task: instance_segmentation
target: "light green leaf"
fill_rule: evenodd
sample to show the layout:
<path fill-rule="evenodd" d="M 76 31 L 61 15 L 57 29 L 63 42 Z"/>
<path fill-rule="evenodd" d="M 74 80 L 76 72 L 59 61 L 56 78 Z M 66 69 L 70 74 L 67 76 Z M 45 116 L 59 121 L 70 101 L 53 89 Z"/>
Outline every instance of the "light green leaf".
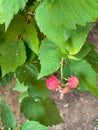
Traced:
<path fill-rule="evenodd" d="M 28 91 L 29 96 L 33 97 L 31 98 L 37 97 L 42 98 L 40 99 L 44 100 L 48 97 L 49 97 L 50 92 L 47 88 L 45 82 L 46 81 L 37 81 L 35 84 L 34 82 L 32 86 L 29 86 Z"/>
<path fill-rule="evenodd" d="M 27 121 L 29 122 L 24 123 L 20 126 L 20 130 L 48 130 L 48 127 L 45 126 L 40 124 L 41 123 L 39 123 L 35 121 Z"/>
<path fill-rule="evenodd" d="M 96 21 L 96 18 L 98 18 L 98 1 L 93 0 L 95 1 L 92 2 L 92 0 L 73 0 L 75 1 L 69 0 L 54 0 L 50 1 L 44 0 L 44 1 L 40 3 L 38 7 L 36 9 L 35 14 L 35 18 L 40 29 L 47 37 L 48 38 L 52 41 L 60 46 L 64 47 L 64 41 L 65 41 L 70 37 L 72 29 L 76 29 L 76 25 L 80 25 L 85 26 L 87 22 L 92 22 Z"/>
<path fill-rule="evenodd" d="M 43 103 L 45 111 L 46 112 L 43 124 L 47 126 L 58 125 L 56 124 L 63 123 L 63 121 L 59 113 L 59 111 L 56 104 L 52 99 L 48 98 L 43 102 Z"/>
<path fill-rule="evenodd" d="M 33 51 L 37 54 L 38 54 L 39 44 L 39 42 L 36 29 L 34 22 L 33 24 L 31 23 L 28 24 L 26 24 L 25 29 L 25 31 L 23 36 L 24 40 L 32 51 Z"/>
<path fill-rule="evenodd" d="M 35 18 L 40 29 L 47 37 L 48 38 L 57 45 L 61 48 L 63 49 L 65 40 L 67 40 L 72 33 L 72 30 L 68 29 L 65 30 L 64 24 L 61 23 L 64 22 L 62 18 L 63 17 L 62 15 L 62 11 L 58 10 L 59 8 L 60 10 L 60 7 L 58 3 L 57 2 L 53 3 L 53 6 L 46 4 L 48 3 L 43 2 L 37 7 L 36 11 Z"/>
<path fill-rule="evenodd" d="M 12 0 L 14 1 L 10 0 L 2 0 L 2 8 L 4 16 L 5 28 L 6 31 L 15 13 L 16 14 L 17 14 L 19 10 L 20 9 L 24 9 L 25 6 L 27 1 L 29 0 Z"/>
<path fill-rule="evenodd" d="M 20 82 L 20 83 L 24 83 L 24 85 L 28 85 L 32 84 L 37 81 L 37 78 L 39 73 L 37 67 L 31 63 L 27 63 L 23 65 L 16 70 L 16 76 Z"/>
<path fill-rule="evenodd" d="M 14 90 L 19 92 L 23 92 L 27 91 L 28 87 L 29 86 L 25 86 L 17 80 L 17 81 L 13 89 Z"/>
<path fill-rule="evenodd" d="M 2 6 L 2 1 L 4 0 L 0 0 L 0 24 L 3 24 L 4 22 L 4 16 Z"/>
<path fill-rule="evenodd" d="M 50 41 L 46 39 L 45 38 L 42 42 L 39 52 L 39 56 L 41 67 L 41 71 L 38 78 L 40 78 L 44 76 L 48 75 L 58 70 L 60 66 L 60 58 L 58 54 L 56 45 Z"/>
<path fill-rule="evenodd" d="M 23 99 L 29 96 L 27 91 L 26 91 L 22 93 L 21 93 L 18 98 L 19 103 L 21 103 Z"/>
<path fill-rule="evenodd" d="M 85 40 L 90 30 L 92 29 L 93 25 L 89 25 L 89 24 L 85 27 L 78 26 L 78 27 L 75 34 L 72 35 L 66 43 L 66 45 L 65 46 L 71 56 L 72 55 L 77 54 L 81 49 L 85 42 Z"/>
<path fill-rule="evenodd" d="M 34 98 L 31 97 L 27 97 L 23 99 L 21 103 L 21 111 L 25 116 L 26 117 L 30 120 L 37 121 L 41 122 L 42 124 L 43 120 L 43 119 L 45 115 L 45 111 L 39 98 L 32 99 Z"/>
<path fill-rule="evenodd" d="M 0 110 L 1 114 L 0 112 L 1 117 L 2 125 L 3 123 L 4 130 L 12 129 L 13 130 L 16 126 L 16 121 L 14 115 L 12 111 L 7 104 L 3 101 L 1 101 L 0 104 Z"/>
<path fill-rule="evenodd" d="M 98 97 L 98 90 L 96 86 L 96 80 L 97 76 L 95 72 L 89 63 L 85 60 L 81 60 L 79 61 L 67 62 L 67 65 L 65 65 L 64 70 L 64 77 L 67 78 L 69 77 L 66 77 L 66 73 L 68 72 L 70 76 L 73 75 L 77 76 L 79 79 L 79 86 L 77 86 L 81 89 L 83 88 L 89 91 L 94 95 Z M 70 71 L 66 71 L 68 66 L 69 70 Z"/>
<path fill-rule="evenodd" d="M 25 47 L 23 42 L 21 41 L 6 41 L 5 43 L 1 43 L 0 46 L 0 62 L 2 73 L 3 76 L 8 73 L 10 72 L 14 72 L 16 68 L 20 65 L 21 65 L 25 62 L 26 56 Z"/>

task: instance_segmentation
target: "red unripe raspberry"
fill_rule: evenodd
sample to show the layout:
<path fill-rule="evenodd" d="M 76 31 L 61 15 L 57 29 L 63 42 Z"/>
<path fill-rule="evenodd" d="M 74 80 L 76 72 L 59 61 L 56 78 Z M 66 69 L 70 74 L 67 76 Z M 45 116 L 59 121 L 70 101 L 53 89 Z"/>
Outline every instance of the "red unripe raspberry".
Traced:
<path fill-rule="evenodd" d="M 47 88 L 51 90 L 55 90 L 59 85 L 59 81 L 58 78 L 53 75 L 46 80 L 46 84 Z"/>
<path fill-rule="evenodd" d="M 79 82 L 78 78 L 74 76 L 71 76 L 68 80 L 68 87 L 71 88 L 76 88 L 78 86 Z"/>

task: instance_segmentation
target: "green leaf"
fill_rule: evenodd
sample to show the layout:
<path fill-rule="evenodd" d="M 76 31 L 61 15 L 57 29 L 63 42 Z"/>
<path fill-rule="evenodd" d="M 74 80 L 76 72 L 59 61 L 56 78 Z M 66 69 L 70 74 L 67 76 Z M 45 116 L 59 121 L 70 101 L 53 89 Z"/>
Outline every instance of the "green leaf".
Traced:
<path fill-rule="evenodd" d="M 12 111 L 7 104 L 3 101 L 1 101 L 0 104 L 0 108 L 1 112 L 0 110 L 1 114 L 1 119 L 4 129 L 5 130 L 11 129 L 12 130 L 16 127 L 16 121 L 14 115 Z"/>
<path fill-rule="evenodd" d="M 92 66 L 93 68 L 96 72 L 98 75 L 98 52 L 95 51 L 95 48 L 91 49 L 91 50 L 85 58 Z M 93 46 L 93 45 L 92 44 L 92 46 Z"/>
<path fill-rule="evenodd" d="M 2 25 L 0 25 L 0 43 L 3 42 L 5 42 L 6 38 L 5 37 L 4 24 Z"/>
<path fill-rule="evenodd" d="M 2 6 L 2 1 L 4 0 L 0 0 L 0 24 L 3 24 L 4 22 L 4 18 Z"/>
<path fill-rule="evenodd" d="M 63 121 L 60 115 L 56 104 L 52 99 L 48 98 L 43 102 L 43 103 L 46 114 L 44 120 L 43 124 L 47 126 L 50 126 L 60 124 L 58 123 L 63 123 Z"/>
<path fill-rule="evenodd" d="M 8 73 L 10 72 L 14 72 L 16 68 L 24 63 L 26 58 L 25 47 L 23 42 L 21 41 L 6 41 L 5 43 L 1 43 L 0 46 L 0 62 L 2 73 L 3 76 Z"/>
<path fill-rule="evenodd" d="M 14 0 L 13 1 L 9 0 L 3 0 L 5 1 L 2 0 L 2 7 L 4 18 L 5 25 L 5 29 L 6 31 L 15 13 L 16 14 L 17 14 L 19 10 L 20 9 L 24 9 L 25 6 L 27 1 L 29 0 L 16 0 L 18 1 Z"/>
<path fill-rule="evenodd" d="M 27 97 L 25 98 L 24 98 L 21 104 L 21 111 L 25 116 L 26 117 L 30 120 L 36 121 L 43 122 L 43 118 L 45 115 L 45 111 L 43 107 L 39 98 L 35 98 L 35 100 L 31 97 Z"/>
<path fill-rule="evenodd" d="M 36 27 L 34 23 L 33 24 L 31 23 L 27 24 L 26 23 L 24 35 L 23 36 L 24 40 L 32 51 L 33 51 L 37 54 L 38 54 L 39 44 L 39 42 L 37 34 Z"/>
<path fill-rule="evenodd" d="M 44 41 L 43 39 L 39 52 L 39 56 L 41 67 L 41 71 L 38 78 L 40 78 L 44 76 L 48 75 L 58 70 L 60 66 L 60 58 L 58 54 L 57 49 L 54 43 L 50 42 L 49 40 L 45 39 Z"/>
<path fill-rule="evenodd" d="M 84 27 L 78 26 L 78 27 L 75 34 L 72 35 L 66 43 L 66 45 L 65 46 L 70 55 L 73 55 L 78 53 L 81 49 L 85 42 L 85 40 L 90 30 L 92 29 L 93 25 L 89 25 L 88 23 L 88 25 Z"/>
<path fill-rule="evenodd" d="M 27 91 L 28 87 L 29 86 L 25 86 L 17 80 L 17 81 L 13 89 L 14 90 L 19 92 L 23 92 Z"/>
<path fill-rule="evenodd" d="M 29 96 L 27 91 L 26 91 L 22 93 L 21 93 L 18 98 L 19 103 L 21 103 L 23 99 Z"/>
<path fill-rule="evenodd" d="M 45 34 L 48 33 L 49 28 L 49 26 L 51 30 L 51 27 L 58 28 L 58 31 L 61 27 L 62 29 L 62 30 L 66 28 L 76 29 L 76 25 L 80 25 L 85 26 L 87 22 L 94 22 L 98 16 L 98 5 L 97 7 L 98 1 L 93 0 L 93 4 L 91 0 L 83 1 L 85 0 L 80 1 L 74 0 L 76 1 L 69 0 L 71 1 L 65 0 L 55 0 L 52 2 L 47 2 L 47 0 L 45 0 L 37 7 L 36 12 L 36 18 L 38 25 L 40 28 Z"/>
<path fill-rule="evenodd" d="M 38 81 L 31 86 L 29 86 L 28 91 L 28 93 L 32 98 L 37 97 L 42 98 L 40 99 L 44 100 L 49 96 L 50 92 L 47 88 L 45 82 L 46 81 Z"/>
<path fill-rule="evenodd" d="M 67 70 L 66 72 L 67 67 L 69 68 L 69 72 L 70 74 L 68 75 L 74 75 L 78 77 L 79 81 L 79 85 L 78 87 L 83 90 L 82 88 L 84 88 L 86 90 L 90 91 L 93 95 L 98 96 L 98 90 L 96 86 L 96 77 L 97 79 L 95 71 L 93 69 L 89 63 L 85 60 L 82 60 L 78 61 L 71 61 L 67 62 L 67 65 L 65 65 L 64 70 L 64 77 L 67 78 L 69 77 L 66 77 L 66 74 Z"/>
<path fill-rule="evenodd" d="M 73 30 L 71 29 L 67 29 L 66 27 L 66 30 L 64 26 L 66 22 L 64 20 L 64 15 L 61 13 L 64 11 L 62 11 L 60 6 L 58 2 L 59 0 L 56 3 L 56 1 L 52 4 L 54 5 L 50 5 L 46 3 L 48 2 L 42 2 L 37 8 L 35 14 L 35 18 L 37 22 L 37 24 L 39 27 L 41 31 L 42 32 L 53 42 L 61 48 L 63 49 L 64 45 L 64 43 L 69 37 L 73 32 Z M 65 3 L 64 5 L 66 5 Z"/>
<path fill-rule="evenodd" d="M 37 78 L 39 73 L 37 67 L 31 63 L 27 63 L 23 65 L 16 70 L 16 76 L 20 82 L 20 83 L 24 83 L 24 85 L 28 85 L 32 84 L 37 81 Z"/>
<path fill-rule="evenodd" d="M 5 36 L 7 40 L 14 40 L 19 39 L 17 38 L 21 35 L 22 37 L 24 30 L 24 29 L 26 25 L 26 21 L 25 17 L 18 14 L 18 15 L 15 16 L 11 22 L 6 32 L 5 31 Z"/>
<path fill-rule="evenodd" d="M 39 123 L 35 121 L 26 121 L 28 122 L 24 123 L 20 126 L 20 130 L 48 130 L 48 127 L 45 126 L 40 124 L 41 123 Z"/>
<path fill-rule="evenodd" d="M 11 83 L 13 77 L 13 73 L 7 73 L 9 74 L 4 75 L 6 76 L 0 77 L 0 87 L 4 86 L 10 83 Z"/>
<path fill-rule="evenodd" d="M 36 9 L 35 14 L 35 18 L 40 29 L 47 37 L 48 38 L 55 43 L 60 47 L 61 45 L 62 49 L 64 47 L 64 43 L 72 34 L 77 25 L 85 26 L 87 22 L 92 22 L 96 21 L 96 18 L 98 18 L 98 2 L 94 0 L 92 4 L 92 1 L 90 0 L 84 0 L 80 1 L 74 0 L 75 1 L 69 0 L 54 0 L 50 1 L 44 0 L 44 1 L 40 3 L 38 7 Z"/>
<path fill-rule="evenodd" d="M 89 44 L 91 43 L 85 43 L 83 47 L 81 48 L 80 52 L 75 55 L 75 57 L 81 59 L 85 57 L 91 50 L 91 48 Z"/>

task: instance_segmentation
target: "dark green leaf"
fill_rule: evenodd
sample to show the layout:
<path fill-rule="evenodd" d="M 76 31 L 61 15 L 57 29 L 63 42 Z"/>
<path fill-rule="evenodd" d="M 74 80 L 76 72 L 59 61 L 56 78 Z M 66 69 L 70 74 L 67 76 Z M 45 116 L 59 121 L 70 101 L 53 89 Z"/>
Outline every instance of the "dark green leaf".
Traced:
<path fill-rule="evenodd" d="M 8 73 L 10 74 L 7 74 L 3 77 L 0 78 L 0 87 L 4 86 L 10 83 L 11 83 L 13 77 L 13 73 Z"/>
<path fill-rule="evenodd" d="M 48 127 L 44 126 L 39 123 L 35 121 L 29 121 L 25 123 L 24 123 L 20 126 L 20 130 L 48 130 Z"/>
<path fill-rule="evenodd" d="M 23 36 L 25 41 L 31 50 L 35 52 L 37 54 L 38 54 L 39 44 L 39 42 L 37 34 L 36 27 L 34 23 L 33 24 L 31 23 L 27 24 L 26 23 L 24 35 Z"/>
<path fill-rule="evenodd" d="M 81 61 L 77 61 L 67 62 L 67 65 L 65 65 L 64 70 L 64 77 L 69 78 L 67 77 L 66 76 L 66 70 L 68 66 L 69 68 L 70 76 L 73 75 L 77 76 L 79 80 L 79 85 L 78 87 L 82 90 L 84 89 L 90 91 L 93 95 L 98 96 L 98 90 L 96 86 L 96 74 L 92 67 L 91 66 L 88 62 L 84 60 L 79 60 Z"/>
<path fill-rule="evenodd" d="M 0 46 L 0 62 L 2 73 L 3 76 L 8 73 L 10 72 L 14 72 L 16 68 L 24 63 L 26 58 L 25 47 L 23 42 L 21 41 L 8 41 L 4 43 L 1 43 Z"/>
<path fill-rule="evenodd" d="M 38 81 L 31 86 L 29 86 L 28 91 L 29 95 L 33 98 L 34 97 L 38 97 L 43 99 L 43 100 L 47 98 L 49 96 L 50 92 L 47 88 L 45 82 L 43 81 Z"/>
<path fill-rule="evenodd" d="M 16 121 L 14 115 L 12 111 L 7 104 L 3 101 L 1 101 L 0 104 L 1 115 L 1 119 L 4 129 L 4 130 L 8 130 L 10 128 L 12 130 L 16 127 Z"/>
<path fill-rule="evenodd" d="M 43 40 L 39 51 L 39 56 L 41 67 L 41 71 L 38 78 L 40 78 L 44 76 L 48 75 L 58 70 L 60 66 L 60 59 L 59 55 L 57 51 L 57 49 L 54 43 L 50 42 L 48 39 L 44 39 L 46 40 Z"/>
<path fill-rule="evenodd" d="M 25 116 L 26 117 L 30 120 L 36 121 L 43 122 L 43 119 L 45 115 L 45 111 L 43 107 L 39 98 L 32 99 L 34 98 L 30 97 L 27 97 L 25 98 L 24 98 L 21 104 L 21 111 Z"/>
<path fill-rule="evenodd" d="M 36 80 L 37 82 L 38 73 L 39 75 L 37 67 L 31 63 L 27 63 L 17 69 L 16 72 L 16 76 L 21 83 L 24 83 L 24 85 L 33 84 Z"/>
<path fill-rule="evenodd" d="M 92 49 L 85 58 L 92 66 L 93 68 L 96 72 L 98 75 L 98 52 L 95 51 L 95 48 L 92 48 Z"/>
<path fill-rule="evenodd" d="M 47 99 L 46 99 L 43 103 L 46 114 L 44 120 L 43 124 L 47 126 L 58 125 L 56 124 L 63 123 L 63 121 L 59 113 L 57 106 L 53 100 L 49 98 Z"/>
<path fill-rule="evenodd" d="M 11 22 L 6 32 L 5 33 L 6 39 L 9 40 L 13 40 L 18 39 L 18 38 L 21 34 L 21 38 L 24 31 L 24 29 L 26 25 L 26 21 L 25 17 L 18 14 L 18 15 L 15 16 Z"/>
<path fill-rule="evenodd" d="M 85 43 L 81 50 L 80 51 L 80 52 L 75 55 L 75 57 L 81 59 L 85 57 L 91 50 L 89 43 Z"/>

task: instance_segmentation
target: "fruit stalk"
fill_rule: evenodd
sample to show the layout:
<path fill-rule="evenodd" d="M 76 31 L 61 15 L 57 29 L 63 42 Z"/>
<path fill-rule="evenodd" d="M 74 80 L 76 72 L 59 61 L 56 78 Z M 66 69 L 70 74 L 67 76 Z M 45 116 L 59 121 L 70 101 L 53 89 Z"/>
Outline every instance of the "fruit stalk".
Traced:
<path fill-rule="evenodd" d="M 63 78 L 63 59 L 62 57 L 61 61 L 60 65 L 61 63 L 60 70 L 60 79 L 62 84 Z"/>

